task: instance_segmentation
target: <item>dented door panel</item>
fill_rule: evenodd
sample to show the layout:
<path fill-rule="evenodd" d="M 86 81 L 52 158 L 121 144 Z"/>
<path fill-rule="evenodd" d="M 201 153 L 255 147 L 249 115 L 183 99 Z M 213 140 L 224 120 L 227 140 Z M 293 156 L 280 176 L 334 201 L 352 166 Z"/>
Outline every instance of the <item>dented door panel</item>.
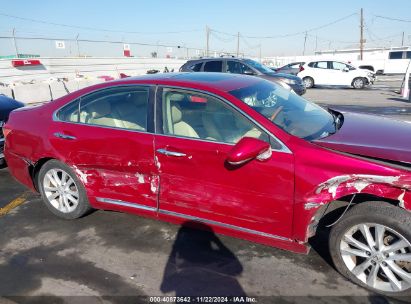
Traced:
<path fill-rule="evenodd" d="M 134 203 L 145 206 L 156 207 L 158 175 L 154 162 L 154 155 L 153 146 L 154 136 L 148 133 L 86 125 L 57 122 L 51 125 L 50 134 L 60 132 L 76 138 L 75 140 L 67 140 L 50 135 L 50 141 L 52 146 L 64 162 L 71 165 L 91 197 L 115 200 Z"/>

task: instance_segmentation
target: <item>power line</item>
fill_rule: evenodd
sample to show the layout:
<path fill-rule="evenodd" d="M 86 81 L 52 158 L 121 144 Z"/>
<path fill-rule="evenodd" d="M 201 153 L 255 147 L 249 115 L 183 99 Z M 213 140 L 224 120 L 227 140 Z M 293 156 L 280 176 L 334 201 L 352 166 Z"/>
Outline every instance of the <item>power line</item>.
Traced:
<path fill-rule="evenodd" d="M 290 37 L 300 35 L 304 35 L 307 33 L 319 30 L 330 26 L 340 22 L 358 14 L 359 13 L 353 13 L 351 14 L 333 21 L 320 26 L 298 32 L 286 34 L 271 36 L 246 36 L 244 37 L 255 39 L 264 39 L 281 38 Z"/>
<path fill-rule="evenodd" d="M 257 39 L 269 39 L 282 38 L 300 35 L 319 30 L 335 24 L 347 19 L 353 16 L 358 15 L 358 13 L 353 13 L 351 14 L 343 17 L 328 23 L 306 30 L 299 32 L 269 36 L 258 36 L 242 35 L 241 34 L 242 38 Z M 237 37 L 237 34 L 225 32 L 219 30 L 213 29 L 209 29 L 213 32 L 214 32 L 225 35 L 235 37 Z"/>
<path fill-rule="evenodd" d="M 114 30 L 99 28 L 81 26 L 71 25 L 59 23 L 50 22 L 42 20 L 27 18 L 11 15 L 3 13 L 0 13 L 0 16 L 3 16 L 16 19 L 21 20 L 38 23 L 63 27 L 87 30 L 105 32 L 121 33 L 132 34 L 174 34 L 192 32 L 197 32 L 202 31 L 198 29 L 190 30 L 177 31 L 155 32 L 148 32 L 130 31 Z"/>
<path fill-rule="evenodd" d="M 411 23 L 411 20 L 407 20 L 403 19 L 395 18 L 385 16 L 377 15 L 373 15 L 377 18 L 386 19 L 386 20 L 395 21 L 402 22 Z"/>

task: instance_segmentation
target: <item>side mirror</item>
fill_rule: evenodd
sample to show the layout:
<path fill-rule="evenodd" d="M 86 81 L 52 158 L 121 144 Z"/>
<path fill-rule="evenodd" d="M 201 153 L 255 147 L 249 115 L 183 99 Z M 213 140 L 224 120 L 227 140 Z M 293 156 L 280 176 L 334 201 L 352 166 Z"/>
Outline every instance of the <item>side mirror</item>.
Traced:
<path fill-rule="evenodd" d="M 256 160 L 262 161 L 266 160 L 270 158 L 272 154 L 271 148 L 269 143 L 263 141 L 255 138 L 249 137 L 243 137 L 230 151 L 227 156 L 227 162 L 231 165 L 240 165 L 249 161 L 253 159 L 258 159 Z"/>
<path fill-rule="evenodd" d="M 250 70 L 246 70 L 242 73 L 245 75 L 249 75 L 252 76 L 256 74 L 252 71 Z"/>
<path fill-rule="evenodd" d="M 344 72 L 349 72 L 349 67 L 348 69 L 347 67 L 342 70 Z"/>

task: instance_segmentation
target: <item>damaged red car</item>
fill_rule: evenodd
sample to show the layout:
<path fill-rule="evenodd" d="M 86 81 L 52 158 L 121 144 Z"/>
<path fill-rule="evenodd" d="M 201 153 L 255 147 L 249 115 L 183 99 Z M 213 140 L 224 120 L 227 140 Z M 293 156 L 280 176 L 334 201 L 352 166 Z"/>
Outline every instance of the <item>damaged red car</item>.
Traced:
<path fill-rule="evenodd" d="M 94 209 L 123 211 L 177 223 L 196 221 L 209 225 L 217 232 L 305 254 L 309 248 L 308 240 L 322 229 L 329 229 L 329 250 L 334 263 L 339 272 L 354 282 L 371 290 L 389 295 L 411 295 L 411 124 L 374 116 L 324 109 L 270 82 L 254 77 L 216 73 L 180 73 L 128 78 L 88 87 L 38 107 L 20 109 L 12 112 L 3 130 L 6 137 L 5 156 L 11 172 L 17 180 L 42 195 L 44 203 L 53 214 L 65 219 L 74 219 L 85 215 Z"/>

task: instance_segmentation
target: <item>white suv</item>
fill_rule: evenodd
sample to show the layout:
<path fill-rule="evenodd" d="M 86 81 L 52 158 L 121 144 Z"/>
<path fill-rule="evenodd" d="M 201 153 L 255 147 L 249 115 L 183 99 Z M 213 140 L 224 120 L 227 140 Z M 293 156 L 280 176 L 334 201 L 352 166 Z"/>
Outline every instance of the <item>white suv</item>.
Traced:
<path fill-rule="evenodd" d="M 302 78 L 306 88 L 310 88 L 316 85 L 327 85 L 350 86 L 354 87 L 356 89 L 361 89 L 375 81 L 375 74 L 369 70 L 361 69 L 354 67 L 350 64 L 336 61 L 330 61 L 323 60 L 319 61 L 314 61 L 306 63 L 298 74 L 298 77 Z"/>

